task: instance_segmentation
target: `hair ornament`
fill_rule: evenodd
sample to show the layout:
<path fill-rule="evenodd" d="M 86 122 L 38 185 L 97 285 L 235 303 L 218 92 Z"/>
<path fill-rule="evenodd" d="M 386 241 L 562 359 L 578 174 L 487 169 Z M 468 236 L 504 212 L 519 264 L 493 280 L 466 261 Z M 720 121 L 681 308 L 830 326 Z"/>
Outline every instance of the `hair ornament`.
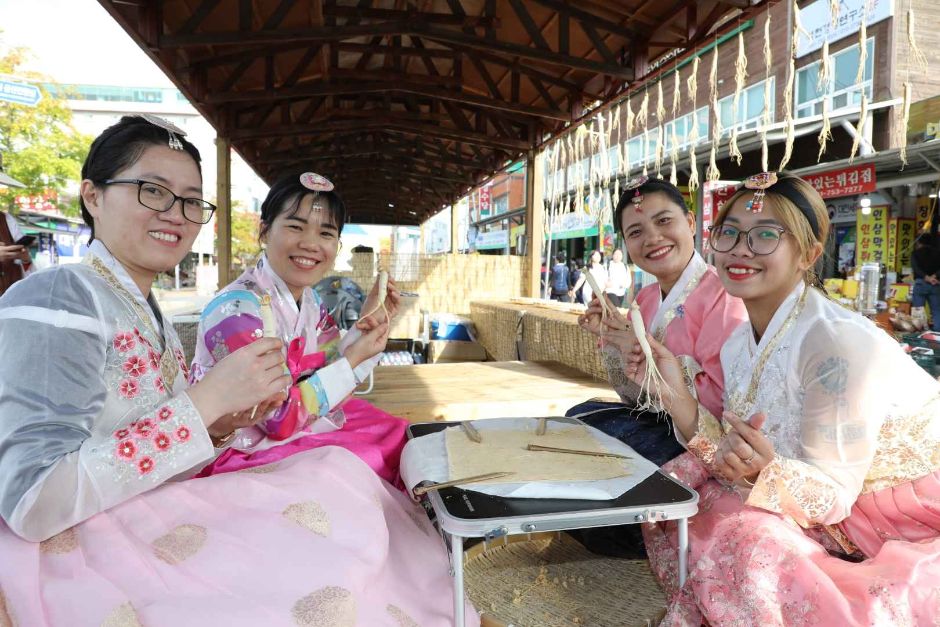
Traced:
<path fill-rule="evenodd" d="M 334 185 L 330 180 L 323 176 L 312 172 L 306 172 L 300 175 L 300 183 L 307 189 L 314 192 L 328 192 L 333 191 Z"/>
<path fill-rule="evenodd" d="M 754 191 L 752 198 L 746 202 L 746 209 L 753 213 L 760 213 L 763 208 L 766 190 L 774 185 L 779 181 L 776 172 L 763 172 L 751 176 L 746 179 L 744 183 L 744 188 Z"/>
<path fill-rule="evenodd" d="M 183 145 L 179 138 L 186 136 L 186 133 L 176 125 L 163 118 L 147 113 L 142 113 L 137 116 L 157 127 L 161 128 L 167 132 L 169 137 L 168 142 L 168 147 L 175 150 L 184 150 Z"/>
<path fill-rule="evenodd" d="M 633 190 L 634 192 L 631 198 L 631 201 L 636 211 L 641 212 L 641 205 L 644 199 L 644 197 L 639 188 L 643 186 L 650 178 L 647 176 L 641 175 L 631 179 L 626 183 L 625 190 L 628 191 Z"/>

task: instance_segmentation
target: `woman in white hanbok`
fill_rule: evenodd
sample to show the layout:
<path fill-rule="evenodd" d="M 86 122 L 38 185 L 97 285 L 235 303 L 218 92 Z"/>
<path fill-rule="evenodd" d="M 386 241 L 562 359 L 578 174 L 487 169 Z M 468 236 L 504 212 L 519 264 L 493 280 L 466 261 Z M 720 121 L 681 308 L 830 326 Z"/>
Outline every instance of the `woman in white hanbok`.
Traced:
<path fill-rule="evenodd" d="M 445 550 L 421 511 L 348 450 L 328 446 L 245 472 L 182 481 L 216 457 L 215 439 L 252 422 L 252 408 L 278 406 L 291 379 L 285 375 L 280 340 L 265 337 L 223 358 L 200 382 L 190 387 L 178 340 L 149 289 L 157 274 L 175 267 L 215 208 L 203 200 L 198 153 L 177 128 L 151 116 L 124 117 L 95 140 L 82 170 L 81 207 L 95 239 L 83 263 L 40 271 L 16 284 L 0 301 L 0 617 L 0 625 L 403 625 L 448 625 L 452 620 L 452 589 Z"/>

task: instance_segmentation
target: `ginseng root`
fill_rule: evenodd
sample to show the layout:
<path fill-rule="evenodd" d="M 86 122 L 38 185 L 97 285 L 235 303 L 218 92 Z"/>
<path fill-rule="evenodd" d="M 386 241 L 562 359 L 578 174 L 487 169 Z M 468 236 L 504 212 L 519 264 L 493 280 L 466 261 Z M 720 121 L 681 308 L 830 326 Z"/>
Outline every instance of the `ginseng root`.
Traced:
<path fill-rule="evenodd" d="M 364 318 L 372 315 L 381 309 L 387 316 L 388 311 L 385 305 L 387 294 L 389 276 L 387 271 L 383 270 L 379 272 L 378 279 L 378 302 L 374 308 L 366 314 L 360 317 Z"/>
<path fill-rule="evenodd" d="M 645 394 L 645 399 L 639 409 L 662 411 L 660 400 L 665 394 L 673 394 L 671 390 L 658 369 L 647 336 L 646 328 L 639 308 L 635 302 L 630 305 L 630 317 L 633 330 L 645 358 L 646 367 L 642 382 L 639 382 L 642 390 Z"/>

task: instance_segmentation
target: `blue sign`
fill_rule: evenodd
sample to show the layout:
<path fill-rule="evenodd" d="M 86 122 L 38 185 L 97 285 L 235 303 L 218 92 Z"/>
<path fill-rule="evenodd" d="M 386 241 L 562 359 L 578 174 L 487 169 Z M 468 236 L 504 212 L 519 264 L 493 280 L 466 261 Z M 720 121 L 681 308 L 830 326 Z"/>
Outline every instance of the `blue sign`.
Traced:
<path fill-rule="evenodd" d="M 41 90 L 36 86 L 29 84 L 0 80 L 0 101 L 4 101 L 23 105 L 36 106 L 42 98 Z"/>

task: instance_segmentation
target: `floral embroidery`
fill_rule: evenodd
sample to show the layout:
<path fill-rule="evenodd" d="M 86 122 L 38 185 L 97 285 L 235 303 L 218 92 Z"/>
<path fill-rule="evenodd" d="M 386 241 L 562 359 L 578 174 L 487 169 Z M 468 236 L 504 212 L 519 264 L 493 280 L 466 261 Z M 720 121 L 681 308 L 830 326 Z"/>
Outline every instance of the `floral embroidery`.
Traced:
<path fill-rule="evenodd" d="M 121 352 L 126 352 L 134 348 L 137 343 L 133 334 L 125 332 L 118 332 L 113 339 L 113 347 Z"/>
<path fill-rule="evenodd" d="M 170 419 L 174 414 L 173 410 L 167 406 L 162 406 L 158 411 L 158 416 L 161 421 L 165 421 Z"/>
<path fill-rule="evenodd" d="M 176 430 L 175 435 L 176 439 L 180 442 L 185 442 L 189 440 L 191 436 L 190 430 L 185 426 L 181 426 Z"/>
<path fill-rule="evenodd" d="M 144 437 L 149 437 L 155 427 L 154 421 L 148 418 L 139 421 L 133 424 L 134 430 L 137 435 Z"/>
<path fill-rule="evenodd" d="M 157 352 L 152 349 L 148 349 L 148 356 L 149 362 L 151 369 L 155 371 L 159 369 L 160 360 L 160 356 Z"/>
<path fill-rule="evenodd" d="M 137 452 L 137 446 L 132 440 L 123 440 L 118 444 L 117 451 L 118 456 L 124 459 L 130 460 L 134 458 Z"/>
<path fill-rule="evenodd" d="M 163 451 L 169 449 L 172 443 L 170 437 L 166 433 L 162 432 L 158 432 L 156 436 L 153 439 L 154 444 L 158 450 Z"/>
<path fill-rule="evenodd" d="M 149 456 L 141 459 L 138 463 L 138 469 L 141 474 L 146 474 L 152 471 L 155 465 L 154 460 Z"/>
<path fill-rule="evenodd" d="M 135 379 L 126 379 L 120 382 L 119 391 L 122 396 L 129 399 L 136 397 L 139 391 L 139 385 Z"/>
<path fill-rule="evenodd" d="M 676 317 L 681 318 L 685 317 L 684 316 L 686 311 L 684 306 L 685 305 L 681 304 L 675 308 L 675 313 Z"/>
<path fill-rule="evenodd" d="M 148 371 L 148 367 L 146 361 L 137 355 L 132 355 L 123 363 L 123 368 L 124 372 L 136 378 L 140 377 Z"/>
<path fill-rule="evenodd" d="M 124 428 L 117 430 L 114 434 L 118 440 L 122 440 L 128 437 L 130 433 L 129 429 Z"/>
<path fill-rule="evenodd" d="M 157 376 L 154 381 L 154 385 L 155 389 L 161 393 L 165 393 L 166 390 L 165 385 L 161 376 Z"/>

